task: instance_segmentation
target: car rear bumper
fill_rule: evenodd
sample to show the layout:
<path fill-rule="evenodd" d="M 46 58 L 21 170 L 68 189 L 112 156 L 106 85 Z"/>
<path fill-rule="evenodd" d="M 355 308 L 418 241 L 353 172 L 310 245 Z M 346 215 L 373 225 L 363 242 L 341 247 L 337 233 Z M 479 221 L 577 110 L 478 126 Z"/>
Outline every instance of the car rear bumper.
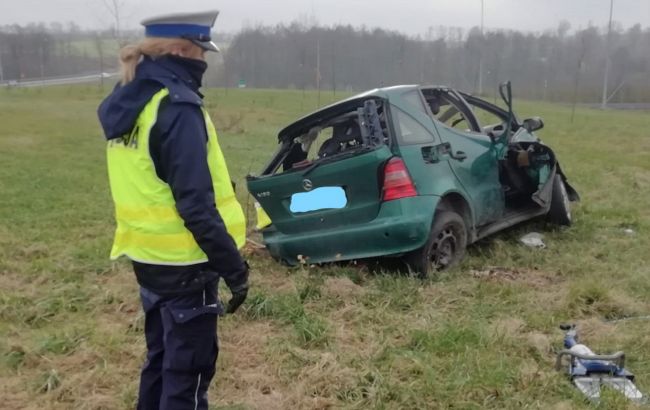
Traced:
<path fill-rule="evenodd" d="M 414 250 L 424 245 L 428 237 L 434 213 L 439 200 L 438 196 L 417 196 L 383 203 L 375 220 L 361 224 L 351 224 L 343 227 L 299 233 L 284 234 L 271 227 L 264 231 L 265 242 L 272 256 L 289 264 L 331 262 L 399 254 Z"/>

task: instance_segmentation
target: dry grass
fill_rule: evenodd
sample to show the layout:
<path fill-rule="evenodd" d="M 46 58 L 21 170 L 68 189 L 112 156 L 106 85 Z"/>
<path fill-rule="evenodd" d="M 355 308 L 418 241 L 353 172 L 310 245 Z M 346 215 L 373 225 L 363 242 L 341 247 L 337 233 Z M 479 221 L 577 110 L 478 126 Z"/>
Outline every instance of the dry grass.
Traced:
<path fill-rule="evenodd" d="M 218 373 L 209 393 L 213 409 L 402 409 L 406 408 L 461 409 L 589 409 L 563 375 L 553 370 L 554 354 L 561 342 L 560 322 L 577 322 L 584 341 L 597 351 L 625 350 L 640 387 L 650 393 L 650 320 L 614 320 L 650 314 L 650 261 L 647 251 L 650 247 L 650 156 L 642 130 L 650 128 L 650 115 L 579 110 L 572 125 L 566 108 L 542 104 L 520 103 L 524 114 L 542 114 L 548 127 L 542 134 L 558 152 L 565 170 L 584 198 L 575 211 L 576 223 L 570 230 L 554 230 L 540 221 L 526 224 L 472 246 L 463 265 L 424 282 L 392 272 L 377 272 L 362 264 L 286 268 L 271 260 L 265 251 L 251 244 L 245 251 L 252 267 L 252 293 L 241 313 L 220 319 L 220 353 Z M 86 86 L 0 92 L 0 191 L 0 377 L 0 409 L 127 409 L 135 406 L 139 370 L 144 354 L 141 313 L 135 281 L 127 263 L 110 264 L 106 258 L 113 227 L 112 208 L 106 185 L 103 145 L 93 113 L 102 91 Z M 243 189 L 245 175 L 262 167 L 274 145 L 278 128 L 314 108 L 315 95 L 288 91 L 242 90 L 211 90 L 207 96 L 221 126 L 220 140 L 239 188 L 240 201 L 253 209 Z M 529 231 L 545 232 L 546 250 L 529 249 L 516 240 Z M 631 405 L 608 393 L 601 408 L 624 409 Z"/>

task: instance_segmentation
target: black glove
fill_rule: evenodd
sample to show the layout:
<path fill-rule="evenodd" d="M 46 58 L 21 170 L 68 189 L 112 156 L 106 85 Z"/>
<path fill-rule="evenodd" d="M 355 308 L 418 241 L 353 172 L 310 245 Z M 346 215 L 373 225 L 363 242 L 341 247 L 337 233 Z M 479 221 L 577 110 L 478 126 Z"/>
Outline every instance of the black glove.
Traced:
<path fill-rule="evenodd" d="M 230 289 L 232 296 L 227 306 L 226 313 L 231 314 L 235 312 L 243 303 L 247 299 L 248 289 L 249 264 L 245 260 L 244 262 L 245 269 L 243 273 L 243 282 L 235 286 L 231 286 Z"/>
<path fill-rule="evenodd" d="M 248 283 L 246 282 L 241 286 L 231 290 L 232 296 L 227 306 L 226 313 L 231 314 L 235 312 L 243 303 L 247 297 L 248 291 Z"/>

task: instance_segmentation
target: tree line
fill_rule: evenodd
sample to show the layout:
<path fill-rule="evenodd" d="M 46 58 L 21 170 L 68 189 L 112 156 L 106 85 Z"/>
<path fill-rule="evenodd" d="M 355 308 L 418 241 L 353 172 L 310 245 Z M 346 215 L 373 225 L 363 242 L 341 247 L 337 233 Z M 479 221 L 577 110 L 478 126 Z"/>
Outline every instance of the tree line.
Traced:
<path fill-rule="evenodd" d="M 600 102 L 607 54 L 610 58 L 608 94 L 612 101 L 650 101 L 650 29 L 636 25 L 625 30 L 619 27 L 612 31 L 608 41 L 607 30 L 591 27 L 570 32 L 570 25 L 562 21 L 556 30 L 536 34 L 501 30 L 489 30 L 482 34 L 478 27 L 465 32 L 461 29 L 447 28 L 431 29 L 425 36 L 409 37 L 401 33 L 378 29 L 356 29 L 350 26 L 309 27 L 295 23 L 287 26 L 247 28 L 236 35 L 226 53 L 223 83 L 232 86 L 242 80 L 252 87 L 347 89 L 359 90 L 395 84 L 414 83 L 448 85 L 474 93 L 493 94 L 499 82 L 511 80 L 519 97 L 569 102 L 574 98 L 587 102 Z"/>
<path fill-rule="evenodd" d="M 270 27 L 250 27 L 230 36 L 217 34 L 216 38 L 227 41 L 220 56 L 212 56 L 211 61 L 218 69 L 210 71 L 206 82 L 209 86 L 275 88 L 346 90 L 360 90 L 396 84 L 415 83 L 448 85 L 470 92 L 492 95 L 500 81 L 511 80 L 518 96 L 542 100 L 597 102 L 601 100 L 606 63 L 609 55 L 608 95 L 612 102 L 650 102 L 650 29 L 636 25 L 626 29 L 616 26 L 608 36 L 607 30 L 594 26 L 572 31 L 568 23 L 562 21 L 556 29 L 540 33 L 524 33 L 515 31 L 448 28 L 431 28 L 425 35 L 415 37 L 388 30 L 336 26 L 328 27 L 295 23 Z M 73 23 L 44 25 L 40 24 L 1 26 L 0 31 L 0 81 L 116 71 L 118 45 L 140 37 L 140 31 L 122 31 L 119 40 L 115 35 L 115 30 L 97 31 L 82 30 Z"/>
<path fill-rule="evenodd" d="M 106 32 L 99 32 L 84 31 L 74 23 L 62 24 L 54 23 L 49 25 L 39 24 L 0 26 L 0 81 L 13 81 L 89 73 L 96 73 L 103 69 L 103 51 L 112 41 Z M 110 66 L 115 67 L 115 62 L 111 61 Z"/>

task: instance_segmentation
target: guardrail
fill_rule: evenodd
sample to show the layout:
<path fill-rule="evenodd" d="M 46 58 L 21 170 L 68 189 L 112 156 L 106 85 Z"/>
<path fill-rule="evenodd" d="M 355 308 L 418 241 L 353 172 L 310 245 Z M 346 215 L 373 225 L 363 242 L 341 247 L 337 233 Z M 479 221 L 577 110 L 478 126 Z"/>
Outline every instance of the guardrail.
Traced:
<path fill-rule="evenodd" d="M 51 78 L 36 79 L 20 80 L 22 81 L 11 80 L 0 83 L 0 86 L 9 87 L 33 87 L 46 86 L 59 85 L 83 83 L 97 81 L 117 76 L 117 73 L 99 73 L 97 74 L 93 74 L 78 76 L 55 77 Z"/>

